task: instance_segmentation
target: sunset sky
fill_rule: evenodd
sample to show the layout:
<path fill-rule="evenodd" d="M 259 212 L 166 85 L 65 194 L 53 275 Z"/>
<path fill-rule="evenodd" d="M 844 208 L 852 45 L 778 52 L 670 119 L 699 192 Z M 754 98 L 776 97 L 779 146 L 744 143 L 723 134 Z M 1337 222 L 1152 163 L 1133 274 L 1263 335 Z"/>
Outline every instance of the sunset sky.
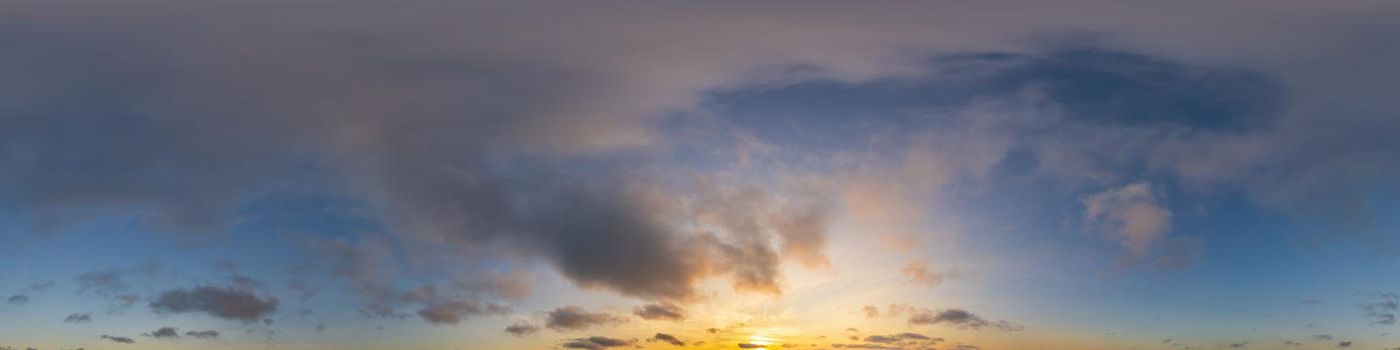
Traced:
<path fill-rule="evenodd" d="M 0 10 L 0 349 L 586 349 L 892 349 L 905 350 L 1400 349 L 1400 1 L 881 1 L 7 0 Z"/>

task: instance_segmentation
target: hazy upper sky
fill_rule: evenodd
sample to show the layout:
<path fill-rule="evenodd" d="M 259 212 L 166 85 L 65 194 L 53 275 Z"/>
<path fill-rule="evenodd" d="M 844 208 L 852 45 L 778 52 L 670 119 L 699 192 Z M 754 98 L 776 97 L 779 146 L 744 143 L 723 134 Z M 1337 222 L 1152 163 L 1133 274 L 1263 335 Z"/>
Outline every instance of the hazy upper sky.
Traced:
<path fill-rule="evenodd" d="M 1400 348 L 1400 63 L 1400 1 L 711 1 L 9 0 L 0 8 L 0 349 L 898 349 L 902 350 L 1383 349 Z"/>

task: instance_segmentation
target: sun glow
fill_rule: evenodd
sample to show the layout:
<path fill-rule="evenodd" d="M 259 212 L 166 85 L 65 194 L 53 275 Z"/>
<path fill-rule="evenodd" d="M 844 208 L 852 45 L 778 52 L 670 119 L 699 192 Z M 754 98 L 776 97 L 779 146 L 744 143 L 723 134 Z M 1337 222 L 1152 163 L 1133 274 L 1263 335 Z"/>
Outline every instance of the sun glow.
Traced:
<path fill-rule="evenodd" d="M 762 346 L 761 350 L 762 349 L 766 349 L 771 346 L 777 345 L 778 339 L 772 337 L 766 334 L 755 334 L 748 337 L 748 343 Z"/>

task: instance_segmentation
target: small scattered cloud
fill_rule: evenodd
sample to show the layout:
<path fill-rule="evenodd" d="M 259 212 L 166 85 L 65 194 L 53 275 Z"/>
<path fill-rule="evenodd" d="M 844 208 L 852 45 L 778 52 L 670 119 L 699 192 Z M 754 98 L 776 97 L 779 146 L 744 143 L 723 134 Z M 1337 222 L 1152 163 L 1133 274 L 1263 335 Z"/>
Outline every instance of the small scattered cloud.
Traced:
<path fill-rule="evenodd" d="M 179 333 L 177 328 L 171 327 L 161 327 L 155 331 L 147 333 L 142 334 L 143 336 L 147 336 L 159 339 L 162 338 L 179 338 Z"/>
<path fill-rule="evenodd" d="M 685 310 L 679 306 L 675 304 L 664 302 L 659 302 L 635 307 L 633 313 L 642 318 L 648 320 L 661 320 L 680 321 L 685 318 Z"/>
<path fill-rule="evenodd" d="M 514 336 L 521 337 L 539 332 L 542 328 L 534 324 L 522 323 L 517 323 L 506 327 L 505 332 Z"/>
<path fill-rule="evenodd" d="M 862 341 L 870 343 L 893 344 L 904 344 L 913 342 L 934 343 L 942 341 L 942 338 L 934 338 L 916 333 L 905 332 L 907 333 L 903 333 L 884 335 L 873 335 L 865 337 Z"/>
<path fill-rule="evenodd" d="M 100 339 L 108 340 L 119 343 L 130 344 L 137 343 L 134 339 L 127 337 L 107 335 L 100 335 Z"/>
<path fill-rule="evenodd" d="M 992 322 L 963 309 L 952 308 L 936 311 L 922 309 L 913 311 L 908 319 L 908 323 L 912 325 L 921 325 L 944 324 L 952 325 L 962 329 L 977 329 L 990 328 L 1005 331 L 1018 331 L 1025 328 L 1005 321 Z"/>
<path fill-rule="evenodd" d="M 1372 300 L 1358 305 L 1364 311 L 1364 316 L 1371 319 L 1373 324 L 1384 325 L 1392 325 L 1396 324 L 1396 313 L 1400 311 L 1400 294 L 1394 293 L 1377 293 L 1372 295 Z"/>
<path fill-rule="evenodd" d="M 680 340 L 676 337 L 672 335 L 663 333 L 657 333 L 648 341 L 655 341 L 667 343 L 676 346 L 686 346 L 685 342 Z"/>
<path fill-rule="evenodd" d="M 25 290 L 28 292 L 36 292 L 43 291 L 52 287 L 56 286 L 57 282 L 52 280 L 43 281 L 32 283 L 27 286 Z"/>
<path fill-rule="evenodd" d="M 508 314 L 512 311 L 509 306 L 493 303 L 480 303 L 457 300 L 429 304 L 417 312 L 418 316 L 430 324 L 445 325 L 455 325 L 461 322 L 466 316 L 479 315 Z"/>
<path fill-rule="evenodd" d="M 625 322 L 623 318 L 608 312 L 591 312 L 581 307 L 575 306 L 566 306 L 554 309 L 547 314 L 546 327 L 558 331 L 572 331 L 585 330 L 596 326 L 605 325 L 610 325 Z"/>
<path fill-rule="evenodd" d="M 220 337 L 220 333 L 214 330 L 206 330 L 204 331 L 188 331 L 184 333 L 184 335 L 192 337 L 199 339 L 212 339 Z"/>
<path fill-rule="evenodd" d="M 935 287 L 944 283 L 946 279 L 955 277 L 961 273 L 954 269 L 945 270 L 941 272 L 933 271 L 925 260 L 921 259 L 908 263 L 903 267 L 902 272 L 910 282 L 927 287 Z"/>
<path fill-rule="evenodd" d="M 7 299 L 7 304 L 15 306 L 19 306 L 27 304 L 30 300 L 28 296 L 20 294 L 21 295 L 13 295 Z"/>
<path fill-rule="evenodd" d="M 87 323 L 92 321 L 91 315 L 87 313 L 73 313 L 69 315 L 64 319 L 64 323 Z"/>

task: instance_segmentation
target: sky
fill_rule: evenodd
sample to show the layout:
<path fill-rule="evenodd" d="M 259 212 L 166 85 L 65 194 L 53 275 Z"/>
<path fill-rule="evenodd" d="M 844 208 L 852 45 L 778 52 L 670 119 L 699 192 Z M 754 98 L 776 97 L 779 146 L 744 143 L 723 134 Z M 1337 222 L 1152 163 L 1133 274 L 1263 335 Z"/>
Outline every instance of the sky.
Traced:
<path fill-rule="evenodd" d="M 0 349 L 894 349 L 903 350 L 1400 349 L 1400 278 L 1400 98 L 1400 4 L 1392 1 L 875 1 L 13 0 L 0 3 L 0 305 Z"/>

